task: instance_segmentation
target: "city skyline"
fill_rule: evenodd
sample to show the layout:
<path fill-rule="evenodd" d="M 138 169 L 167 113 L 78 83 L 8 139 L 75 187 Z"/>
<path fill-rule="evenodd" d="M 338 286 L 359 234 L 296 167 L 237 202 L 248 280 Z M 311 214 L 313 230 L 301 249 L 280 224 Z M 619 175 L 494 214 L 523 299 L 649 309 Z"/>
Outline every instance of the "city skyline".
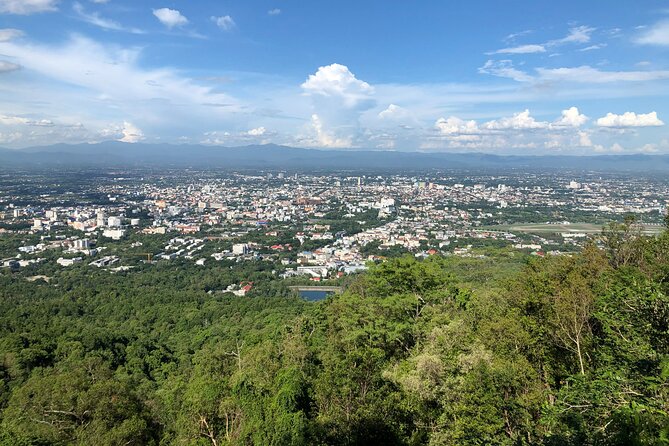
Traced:
<path fill-rule="evenodd" d="M 115 141 L 233 146 L 273 143 L 309 148 L 477 152 L 521 154 L 669 153 L 669 138 L 665 124 L 668 114 L 669 68 L 663 59 L 669 47 L 669 11 L 660 1 L 620 2 L 608 6 L 606 15 L 596 6 L 563 1 L 560 5 L 513 2 L 500 9 L 490 1 L 445 6 L 437 2 L 400 4 L 339 2 L 335 5 L 303 4 L 293 1 L 232 2 L 128 1 L 0 0 L 0 146 L 14 148 L 60 143 Z"/>

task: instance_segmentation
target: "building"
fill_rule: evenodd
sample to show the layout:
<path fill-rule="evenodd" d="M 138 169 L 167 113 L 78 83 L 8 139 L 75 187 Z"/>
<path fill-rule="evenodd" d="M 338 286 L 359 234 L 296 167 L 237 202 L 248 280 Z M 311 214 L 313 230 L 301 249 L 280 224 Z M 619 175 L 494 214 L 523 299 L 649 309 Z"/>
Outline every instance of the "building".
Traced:
<path fill-rule="evenodd" d="M 102 235 L 105 237 L 111 238 L 114 240 L 118 240 L 122 238 L 125 234 L 125 230 L 121 229 L 105 229 Z"/>
<path fill-rule="evenodd" d="M 107 225 L 110 227 L 120 227 L 122 223 L 122 219 L 120 217 L 114 216 L 110 216 L 109 218 L 108 216 Z"/>
<path fill-rule="evenodd" d="M 245 255 L 249 253 L 250 252 L 250 248 L 248 244 L 241 243 L 239 244 L 234 244 L 232 247 L 232 253 L 236 255 Z"/>
<path fill-rule="evenodd" d="M 90 249 L 90 240 L 88 239 L 78 239 L 74 241 L 74 243 L 73 247 L 78 250 Z"/>
<path fill-rule="evenodd" d="M 56 262 L 60 265 L 64 267 L 73 265 L 73 264 L 82 262 L 83 258 L 79 257 L 73 258 L 64 258 L 60 257 Z"/>

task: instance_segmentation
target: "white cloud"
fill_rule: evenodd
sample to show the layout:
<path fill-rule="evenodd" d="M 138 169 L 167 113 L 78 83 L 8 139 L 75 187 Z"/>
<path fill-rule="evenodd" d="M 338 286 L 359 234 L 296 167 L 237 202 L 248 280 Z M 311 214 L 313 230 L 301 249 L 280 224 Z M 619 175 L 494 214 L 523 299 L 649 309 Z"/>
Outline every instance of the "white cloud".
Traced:
<path fill-rule="evenodd" d="M 316 145 L 329 148 L 349 148 L 353 145 L 351 137 L 338 137 L 325 129 L 322 120 L 317 114 L 313 114 L 311 118 L 311 125 L 316 134 Z"/>
<path fill-rule="evenodd" d="M 618 143 L 614 143 L 608 148 L 600 144 L 594 145 L 593 148 L 595 152 L 600 153 L 620 153 L 626 150 Z"/>
<path fill-rule="evenodd" d="M 578 132 L 578 146 L 583 147 L 592 147 L 593 145 L 589 133 L 585 131 L 582 131 Z"/>
<path fill-rule="evenodd" d="M 602 44 L 598 44 L 590 45 L 590 46 L 579 49 L 578 51 L 583 52 L 596 50 L 601 49 L 606 47 L 608 45 L 605 43 L 600 43 Z"/>
<path fill-rule="evenodd" d="M 374 88 L 367 83 L 358 79 L 346 66 L 334 63 L 330 65 L 319 67 L 315 74 L 309 75 L 307 79 L 301 86 L 305 96 L 310 98 L 312 106 L 312 117 L 308 132 L 317 134 L 316 143 L 326 147 L 351 147 L 355 146 L 354 142 L 363 136 L 360 120 L 363 112 L 372 108 L 375 104 L 374 95 Z"/>
<path fill-rule="evenodd" d="M 580 113 L 577 107 L 570 107 L 570 108 L 561 112 L 562 113 L 561 117 L 554 122 L 553 125 L 559 127 L 579 127 L 588 121 L 588 117 Z"/>
<path fill-rule="evenodd" d="M 229 31 L 233 30 L 236 26 L 236 24 L 230 15 L 227 15 L 218 17 L 212 16 L 211 19 L 219 28 L 225 31 Z"/>
<path fill-rule="evenodd" d="M 267 132 L 266 128 L 261 126 L 261 127 L 256 128 L 248 130 L 246 133 L 247 133 L 247 135 L 256 137 L 258 136 L 262 136 Z"/>
<path fill-rule="evenodd" d="M 483 128 L 490 130 L 526 130 L 543 129 L 548 128 L 549 124 L 547 122 L 537 121 L 531 116 L 529 110 L 527 109 L 522 112 L 515 113 L 512 117 L 506 117 L 495 120 L 489 121 L 483 124 Z"/>
<path fill-rule="evenodd" d="M 524 36 L 530 34 L 534 32 L 533 30 L 526 30 L 514 33 L 513 33 L 506 36 L 503 40 L 506 42 L 511 42 L 515 41 L 518 37 Z"/>
<path fill-rule="evenodd" d="M 338 97 L 343 99 L 345 106 L 354 107 L 358 105 L 362 102 L 368 101 L 374 90 L 368 83 L 357 79 L 353 73 L 346 66 L 335 63 L 330 65 L 319 67 L 316 73 L 308 76 L 308 78 L 301 86 L 305 93 L 311 95 L 327 97 Z"/>
<path fill-rule="evenodd" d="M 639 44 L 652 45 L 669 46 L 669 20 L 664 20 L 644 29 L 642 33 L 634 41 Z"/>
<path fill-rule="evenodd" d="M 394 104 L 390 104 L 386 109 L 380 112 L 379 111 L 378 117 L 382 119 L 386 119 L 394 117 L 401 109 L 402 108 Z"/>
<path fill-rule="evenodd" d="M 22 67 L 19 65 L 8 61 L 2 60 L 0 60 L 0 73 L 5 73 L 15 71 L 20 69 Z"/>
<path fill-rule="evenodd" d="M 0 52 L 9 55 L 24 67 L 54 80 L 88 89 L 88 97 L 93 97 L 91 93 L 96 94 L 96 100 L 117 102 L 118 107 L 142 101 L 173 101 L 187 104 L 218 103 L 231 103 L 231 98 L 226 95 L 212 92 L 212 88 L 198 85 L 188 78 L 183 77 L 173 70 L 164 68 L 148 69 L 140 67 L 139 61 L 141 49 L 102 45 L 85 37 L 73 36 L 71 40 L 62 46 L 38 45 L 10 42 L 0 43 Z"/>
<path fill-rule="evenodd" d="M 382 120 L 391 121 L 400 121 L 412 118 L 409 111 L 402 107 L 395 104 L 390 104 L 387 108 L 378 113 L 378 118 Z"/>
<path fill-rule="evenodd" d="M 551 41 L 549 44 L 554 45 L 572 43 L 586 43 L 590 41 L 592 32 L 593 32 L 597 29 L 587 26 L 577 26 L 579 27 L 574 27 L 569 30 L 569 34 L 564 38 Z"/>
<path fill-rule="evenodd" d="M 95 12 L 90 13 L 85 10 L 82 4 L 78 2 L 73 2 L 73 9 L 80 19 L 88 23 L 106 30 L 124 31 L 136 34 L 143 34 L 143 31 L 136 28 L 127 28 L 115 21 L 102 17 L 99 13 Z"/>
<path fill-rule="evenodd" d="M 571 43 L 586 43 L 590 41 L 591 35 L 596 29 L 586 26 L 579 26 L 570 28 L 568 35 L 560 39 L 551 40 L 545 43 L 539 44 L 529 44 L 519 45 L 498 50 L 485 54 L 520 54 L 543 53 L 547 51 L 546 47 L 553 47 Z M 517 37 L 528 32 L 514 34 L 507 36 L 506 41 L 513 40 Z M 598 49 L 606 45 L 602 44 L 600 45 L 593 45 L 581 51 Z M 502 76 L 506 78 L 511 76 Z"/>
<path fill-rule="evenodd" d="M 601 127 L 621 128 L 634 127 L 640 127 L 661 126 L 665 124 L 657 117 L 657 112 L 652 112 L 645 114 L 637 114 L 634 112 L 625 112 L 624 114 L 620 115 L 609 113 L 604 117 L 600 118 L 596 121 L 597 125 Z"/>
<path fill-rule="evenodd" d="M 16 38 L 20 37 L 24 35 L 23 31 L 16 29 L 10 28 L 6 28 L 4 29 L 0 29 L 0 42 L 7 42 Z"/>
<path fill-rule="evenodd" d="M 544 68 L 536 68 L 541 80 L 560 81 L 564 81 L 580 83 L 600 83 L 623 82 L 638 82 L 669 79 L 669 70 L 659 71 L 603 71 L 586 65 L 584 66 L 569 68 L 556 68 L 552 69 Z"/>
<path fill-rule="evenodd" d="M 648 143 L 639 148 L 638 151 L 642 153 L 650 153 L 650 154 L 659 152 L 659 149 L 656 144 Z"/>
<path fill-rule="evenodd" d="M 435 123 L 435 128 L 439 131 L 441 135 L 458 135 L 477 134 L 481 132 L 476 121 L 472 120 L 466 121 L 454 116 L 446 118 L 439 118 Z"/>
<path fill-rule="evenodd" d="M 478 69 L 478 73 L 494 75 L 498 77 L 509 78 L 519 82 L 567 82 L 587 84 L 600 84 L 620 82 L 645 82 L 669 79 L 669 70 L 620 71 L 606 71 L 586 65 L 577 67 L 545 68 L 541 67 L 535 69 L 536 76 L 515 68 L 511 60 L 502 60 L 498 61 L 488 60 L 485 65 Z"/>
<path fill-rule="evenodd" d="M 615 143 L 610 147 L 610 151 L 615 153 L 619 153 L 624 151 L 624 149 L 619 143 Z"/>
<path fill-rule="evenodd" d="M 14 126 L 17 125 L 22 125 L 42 127 L 50 127 L 54 126 L 53 121 L 46 119 L 41 119 L 35 120 L 19 116 L 0 115 L 0 123 L 4 125 Z"/>
<path fill-rule="evenodd" d="M 171 29 L 171 28 L 183 26 L 189 23 L 188 19 L 180 13 L 180 11 L 168 8 L 162 8 L 153 10 L 154 16 L 162 23 L 166 26 Z"/>
<path fill-rule="evenodd" d="M 190 131 L 200 132 L 205 129 L 223 125 L 240 126 L 242 104 L 236 99 L 220 91 L 216 85 L 201 83 L 172 68 L 146 68 L 142 62 L 142 48 L 114 45 L 104 45 L 87 38 L 75 35 L 63 44 L 37 44 L 24 40 L 0 43 L 0 53 L 12 57 L 12 62 L 20 64 L 27 74 L 2 96 L 5 114 L 30 114 L 36 109 L 24 99 L 30 97 L 39 102 L 41 112 L 58 118 L 60 122 L 83 123 L 88 131 L 67 129 L 48 138 L 44 135 L 38 142 L 26 138 L 22 144 L 95 141 L 100 139 L 100 131 L 115 122 L 127 121 L 139 126 L 145 133 L 158 134 L 167 142 Z M 205 104 L 221 104 L 225 107 L 213 107 Z M 113 139 L 124 137 L 120 132 Z"/>
<path fill-rule="evenodd" d="M 48 12 L 57 10 L 57 6 L 58 0 L 0 0 L 0 13 L 6 13 L 22 15 L 27 15 L 35 13 Z"/>
<path fill-rule="evenodd" d="M 122 137 L 117 140 L 119 141 L 129 143 L 135 143 L 145 139 L 143 132 L 137 127 L 130 122 L 124 121 L 121 129 Z"/>
<path fill-rule="evenodd" d="M 514 47 L 505 48 L 486 54 L 519 54 L 542 53 L 547 51 L 543 45 L 533 44 L 527 44 Z"/>
<path fill-rule="evenodd" d="M 282 13 L 281 9 L 277 8 L 273 8 L 275 9 L 271 9 L 268 11 L 268 15 L 278 15 Z"/>
<path fill-rule="evenodd" d="M 478 72 L 482 74 L 488 74 L 500 77 L 509 78 L 519 82 L 529 82 L 534 79 L 532 76 L 522 71 L 515 69 L 511 60 L 500 60 L 498 61 L 488 60 L 484 65 L 478 69 Z"/>

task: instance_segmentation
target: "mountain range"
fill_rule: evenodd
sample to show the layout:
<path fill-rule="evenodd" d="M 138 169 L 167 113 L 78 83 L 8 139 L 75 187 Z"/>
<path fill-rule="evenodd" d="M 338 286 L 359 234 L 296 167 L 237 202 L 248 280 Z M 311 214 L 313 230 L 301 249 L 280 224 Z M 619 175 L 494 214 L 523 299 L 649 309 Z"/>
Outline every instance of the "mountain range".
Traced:
<path fill-rule="evenodd" d="M 481 153 L 442 153 L 348 150 L 321 150 L 289 147 L 271 144 L 230 147 L 195 145 L 148 144 L 140 143 L 131 144 L 113 141 L 91 144 L 60 144 L 32 147 L 17 150 L 0 148 L 0 167 L 14 168 L 89 167 L 148 167 L 250 169 L 346 169 L 350 170 L 445 169 L 507 169 L 514 168 L 595 170 L 604 171 L 642 171 L 669 172 L 669 155 L 647 155 L 643 154 L 586 156 L 556 155 L 533 156 L 501 155 Z"/>

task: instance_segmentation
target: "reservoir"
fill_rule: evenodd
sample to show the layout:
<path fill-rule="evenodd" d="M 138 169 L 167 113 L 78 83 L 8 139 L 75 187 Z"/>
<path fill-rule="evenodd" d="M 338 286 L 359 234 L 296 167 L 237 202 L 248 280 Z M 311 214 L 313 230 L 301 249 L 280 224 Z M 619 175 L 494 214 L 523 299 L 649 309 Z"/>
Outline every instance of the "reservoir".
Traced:
<path fill-rule="evenodd" d="M 311 290 L 302 290 L 298 292 L 300 296 L 304 299 L 308 301 L 318 301 L 323 300 L 329 295 L 334 293 L 333 291 Z"/>
<path fill-rule="evenodd" d="M 342 288 L 334 286 L 292 286 L 291 289 L 295 292 L 302 298 L 308 301 L 319 301 L 324 300 L 328 296 L 332 294 L 337 294 L 342 292 Z"/>

